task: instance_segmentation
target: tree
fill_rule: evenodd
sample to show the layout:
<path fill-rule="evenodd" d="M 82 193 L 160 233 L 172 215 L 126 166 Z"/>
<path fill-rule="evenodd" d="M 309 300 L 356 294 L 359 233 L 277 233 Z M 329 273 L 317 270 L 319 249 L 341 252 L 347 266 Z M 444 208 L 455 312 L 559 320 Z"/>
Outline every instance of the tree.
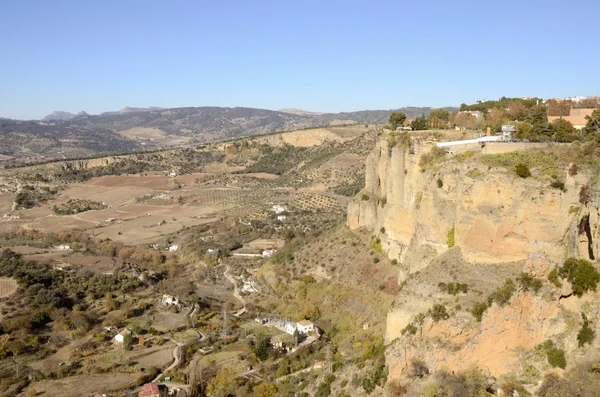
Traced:
<path fill-rule="evenodd" d="M 215 376 L 210 379 L 207 386 L 206 391 L 207 396 L 212 397 L 226 397 L 235 395 L 236 385 L 235 379 L 236 375 L 235 372 L 229 367 L 223 367 L 217 372 Z"/>
<path fill-rule="evenodd" d="M 420 116 L 419 116 L 412 121 L 411 126 L 412 130 L 426 130 L 428 127 L 428 122 L 424 115 Z"/>
<path fill-rule="evenodd" d="M 598 140 L 600 135 L 600 110 L 594 110 L 591 116 L 586 117 L 587 121 L 586 125 L 583 130 L 586 140 Z"/>
<path fill-rule="evenodd" d="M 448 110 L 441 108 L 435 109 L 430 113 L 429 118 L 429 123 L 431 127 L 436 128 L 446 128 L 448 124 L 450 114 L 449 114 Z"/>
<path fill-rule="evenodd" d="M 572 103 L 571 101 L 551 99 L 547 102 L 548 116 L 569 116 Z"/>
<path fill-rule="evenodd" d="M 400 126 L 403 126 L 404 122 L 407 118 L 407 116 L 402 112 L 392 112 L 389 117 L 389 123 L 393 132 L 394 131 Z"/>
<path fill-rule="evenodd" d="M 274 397 L 277 393 L 278 389 L 277 388 L 274 384 L 268 384 L 262 383 L 254 388 L 253 390 L 252 397 Z"/>
<path fill-rule="evenodd" d="M 492 128 L 492 130 L 497 132 L 501 130 L 502 125 L 505 120 L 504 112 L 500 109 L 494 108 L 489 110 L 488 114 L 486 115 L 486 119 L 488 126 Z"/>
<path fill-rule="evenodd" d="M 531 139 L 537 141 L 546 141 L 550 139 L 552 132 L 548 123 L 547 110 L 545 105 L 536 105 L 531 108 L 528 116 L 528 120 L 532 126 L 531 133 Z"/>
<path fill-rule="evenodd" d="M 531 126 L 528 122 L 524 121 L 520 121 L 516 126 L 516 135 L 517 139 L 529 139 L 530 137 L 531 130 Z"/>
<path fill-rule="evenodd" d="M 572 123 L 561 118 L 556 120 L 552 123 L 551 127 L 554 132 L 554 140 L 558 142 L 571 142 L 577 140 L 576 131 Z"/>
<path fill-rule="evenodd" d="M 512 120 L 516 120 L 521 121 L 526 120 L 527 116 L 528 108 L 522 101 L 511 101 L 508 105 L 506 113 Z"/>

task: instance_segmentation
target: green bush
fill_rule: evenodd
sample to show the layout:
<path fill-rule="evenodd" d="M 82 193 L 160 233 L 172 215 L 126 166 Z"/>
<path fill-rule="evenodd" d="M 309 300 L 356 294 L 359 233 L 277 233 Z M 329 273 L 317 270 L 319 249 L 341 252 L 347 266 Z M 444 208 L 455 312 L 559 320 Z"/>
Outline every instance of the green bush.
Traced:
<path fill-rule="evenodd" d="M 447 242 L 448 248 L 452 248 L 455 244 L 455 227 L 453 226 L 450 230 L 447 235 Z"/>
<path fill-rule="evenodd" d="M 468 285 L 463 283 L 455 282 L 457 283 L 447 283 L 441 282 L 439 283 L 438 284 L 438 288 L 444 292 L 446 292 L 452 295 L 456 295 L 459 293 L 467 293 L 468 291 Z"/>
<path fill-rule="evenodd" d="M 368 201 L 370 198 L 368 194 L 364 193 L 363 193 L 361 197 L 361 200 L 364 201 Z"/>
<path fill-rule="evenodd" d="M 542 346 L 547 356 L 548 363 L 553 367 L 557 367 L 565 369 L 567 364 L 564 350 L 557 348 L 551 340 L 546 340 Z"/>
<path fill-rule="evenodd" d="M 542 285 L 542 281 L 533 277 L 530 275 L 526 273 L 522 273 L 517 279 L 521 288 L 525 291 L 533 290 L 536 294 L 541 289 Z"/>
<path fill-rule="evenodd" d="M 470 311 L 471 313 L 475 318 L 478 322 L 481 322 L 483 314 L 487 310 L 488 306 L 485 302 L 475 302 L 472 307 Z"/>
<path fill-rule="evenodd" d="M 502 306 L 508 303 L 516 289 L 513 280 L 507 280 L 503 286 L 499 287 L 493 292 L 489 295 L 488 300 L 488 306 L 491 306 L 494 302 L 501 306 Z"/>
<path fill-rule="evenodd" d="M 447 320 L 450 316 L 447 311 L 445 306 L 442 304 L 434 304 L 432 308 L 429 311 L 429 313 L 435 323 L 441 320 Z"/>
<path fill-rule="evenodd" d="M 443 186 L 443 180 L 440 178 L 438 178 L 437 181 L 437 186 L 438 188 L 442 188 Z"/>
<path fill-rule="evenodd" d="M 526 164 L 522 163 L 520 163 L 515 166 L 515 171 L 518 176 L 522 178 L 526 178 L 531 176 L 531 173 L 529 169 Z"/>
<path fill-rule="evenodd" d="M 558 276 L 571 282 L 572 286 L 573 294 L 580 297 L 585 293 L 591 290 L 596 292 L 597 285 L 600 280 L 600 274 L 590 262 L 584 259 L 569 258 L 565 262 L 563 266 L 558 269 Z"/>
<path fill-rule="evenodd" d="M 560 288 L 562 284 L 559 279 L 558 274 L 558 269 L 556 268 L 549 272 L 547 279 L 558 288 Z"/>
<path fill-rule="evenodd" d="M 590 327 L 590 323 L 584 313 L 581 314 L 583 321 L 582 326 L 577 336 L 579 347 L 583 347 L 586 344 L 591 344 L 595 338 L 595 331 Z"/>
<path fill-rule="evenodd" d="M 568 190 L 565 187 L 565 186 L 564 182 L 557 180 L 556 180 L 551 183 L 551 187 L 562 191 L 565 192 Z"/>

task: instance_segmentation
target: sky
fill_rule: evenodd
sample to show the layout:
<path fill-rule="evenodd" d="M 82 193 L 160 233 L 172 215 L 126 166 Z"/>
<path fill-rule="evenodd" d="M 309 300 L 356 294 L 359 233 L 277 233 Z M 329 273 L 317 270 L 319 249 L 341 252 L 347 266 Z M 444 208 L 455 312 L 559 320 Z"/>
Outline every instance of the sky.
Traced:
<path fill-rule="evenodd" d="M 55 110 L 95 114 L 127 107 L 240 106 L 272 109 L 293 108 L 324 112 L 398 108 L 404 106 L 455 106 L 485 98 L 536 96 L 543 98 L 600 95 L 600 86 L 597 18 L 600 13 L 599 0 L 440 1 L 340 1 L 334 0 L 272 1 L 146 0 L 60 1 L 0 0 L 0 118 L 38 119 Z"/>

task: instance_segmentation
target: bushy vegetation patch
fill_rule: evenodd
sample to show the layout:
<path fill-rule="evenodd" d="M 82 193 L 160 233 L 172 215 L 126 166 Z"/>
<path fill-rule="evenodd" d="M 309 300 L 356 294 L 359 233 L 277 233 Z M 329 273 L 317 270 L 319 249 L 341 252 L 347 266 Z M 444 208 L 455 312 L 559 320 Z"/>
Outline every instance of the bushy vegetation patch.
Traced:
<path fill-rule="evenodd" d="M 565 262 L 557 271 L 557 276 L 570 282 L 572 286 L 573 294 L 580 297 L 585 293 L 589 291 L 596 291 L 598 282 L 600 281 L 600 272 L 588 261 L 584 259 L 569 258 Z"/>
<path fill-rule="evenodd" d="M 553 153 L 547 151 L 537 150 L 528 151 L 512 152 L 500 154 L 485 155 L 481 157 L 483 163 L 491 167 L 506 167 L 515 170 L 520 177 L 524 178 L 528 176 L 527 173 L 531 168 L 537 170 L 540 175 L 549 176 L 561 174 L 556 157 Z"/>
<path fill-rule="evenodd" d="M 19 193 L 15 196 L 15 202 L 18 208 L 29 209 L 39 205 L 46 202 L 54 197 L 59 191 L 56 189 L 45 186 L 37 187 L 30 185 L 24 185 Z"/>
<path fill-rule="evenodd" d="M 53 206 L 52 211 L 57 215 L 71 215 L 80 213 L 92 210 L 99 210 L 107 208 L 103 203 L 91 200 L 83 200 L 75 199 L 77 200 L 70 199 L 68 202 L 59 206 Z"/>
<path fill-rule="evenodd" d="M 448 293 L 452 295 L 456 295 L 459 293 L 465 293 L 465 295 L 468 291 L 468 285 L 464 283 L 458 283 L 460 282 L 451 283 L 453 282 L 447 283 L 442 282 L 438 283 L 438 288 L 442 291 Z"/>
<path fill-rule="evenodd" d="M 522 289 L 525 291 L 533 290 L 536 294 L 542 287 L 542 281 L 533 277 L 527 273 L 523 273 L 516 279 Z"/>

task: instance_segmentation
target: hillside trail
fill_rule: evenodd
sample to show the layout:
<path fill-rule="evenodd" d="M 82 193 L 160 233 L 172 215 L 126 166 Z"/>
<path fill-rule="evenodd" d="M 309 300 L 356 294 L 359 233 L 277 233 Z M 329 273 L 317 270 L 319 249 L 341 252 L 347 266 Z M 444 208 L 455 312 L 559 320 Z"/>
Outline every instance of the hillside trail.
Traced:
<path fill-rule="evenodd" d="M 234 316 L 238 317 L 247 311 L 246 305 L 246 301 L 241 295 L 239 292 L 235 279 L 229 274 L 230 270 L 230 266 L 226 265 L 226 269 L 224 273 L 224 275 L 228 280 L 228 281 L 232 283 L 234 287 L 234 291 L 233 293 L 234 297 L 240 301 L 242 303 L 243 307 L 238 312 L 234 313 Z"/>
<path fill-rule="evenodd" d="M 11 210 L 7 215 L 10 215 L 17 210 L 18 205 L 16 199 L 16 198 L 20 192 L 21 194 L 22 188 L 21 182 L 17 179 L 16 181 L 17 185 L 17 189 L 15 197 L 15 199 L 13 202 Z"/>

